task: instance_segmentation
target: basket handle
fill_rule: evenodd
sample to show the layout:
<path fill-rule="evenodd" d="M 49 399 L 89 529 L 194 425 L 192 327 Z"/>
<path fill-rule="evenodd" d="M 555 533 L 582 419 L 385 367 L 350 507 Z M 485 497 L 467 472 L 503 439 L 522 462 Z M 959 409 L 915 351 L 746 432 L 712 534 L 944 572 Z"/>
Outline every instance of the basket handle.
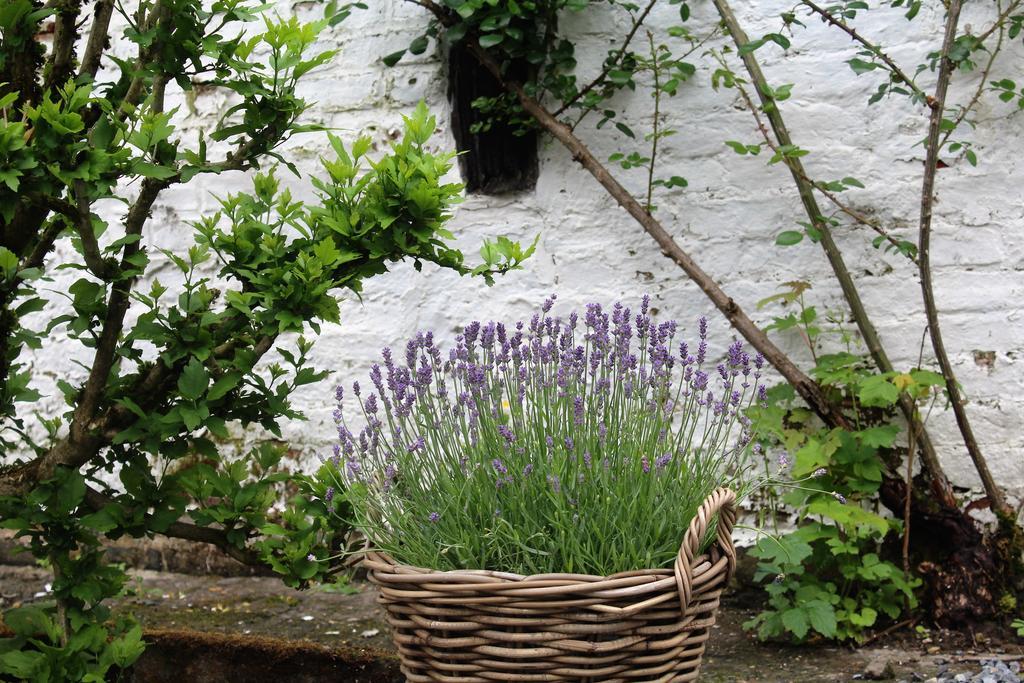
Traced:
<path fill-rule="evenodd" d="M 728 566 L 726 577 L 731 576 L 735 568 L 736 554 L 732 538 L 732 533 L 737 514 L 735 505 L 736 495 L 732 490 L 723 487 L 717 489 L 706 498 L 698 509 L 686 532 L 674 565 L 675 577 L 683 614 L 687 610 L 692 596 L 693 560 L 697 555 L 709 527 L 717 512 L 718 518 L 716 534 L 716 542 L 726 558 Z"/>

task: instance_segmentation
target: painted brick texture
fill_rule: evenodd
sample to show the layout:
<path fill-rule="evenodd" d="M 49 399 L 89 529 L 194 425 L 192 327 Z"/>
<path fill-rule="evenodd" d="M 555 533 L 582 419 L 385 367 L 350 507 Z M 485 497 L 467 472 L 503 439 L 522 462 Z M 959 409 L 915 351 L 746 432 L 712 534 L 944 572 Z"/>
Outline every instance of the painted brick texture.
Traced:
<path fill-rule="evenodd" d="M 427 266 L 418 274 L 406 263 L 367 283 L 362 303 L 345 294 L 341 326 L 328 326 L 316 346 L 315 361 L 347 382 L 364 377 L 383 345 L 398 347 L 416 330 L 428 328 L 449 342 L 463 323 L 473 319 L 518 319 L 553 291 L 563 308 L 591 301 L 634 301 L 649 292 L 662 315 L 675 317 L 691 332 L 699 314 L 712 319 L 713 349 L 724 351 L 733 333 L 702 294 L 556 142 L 542 142 L 539 179 L 535 192 L 503 197 L 467 196 L 452 223 L 461 245 L 474 254 L 481 237 L 504 233 L 524 241 L 541 234 L 538 252 L 522 271 L 508 275 L 492 287 Z M 970 401 L 969 413 L 996 478 L 1019 498 L 1024 492 L 1024 167 L 1019 159 L 1023 118 L 987 92 L 976 112 L 977 130 L 965 126 L 961 138 L 972 141 L 981 161 L 976 168 L 950 154 L 940 176 L 932 259 L 947 346 Z M 758 141 L 757 129 L 732 90 L 713 91 L 709 81 L 713 61 L 696 53 L 697 75 L 667 104 L 669 125 L 680 132 L 665 141 L 659 174 L 686 176 L 688 189 L 656 192 L 657 215 L 684 248 L 760 323 L 779 310 L 757 310 L 756 303 L 787 281 L 802 279 L 814 284 L 807 296 L 820 310 L 842 314 L 843 304 L 820 248 L 808 241 L 788 248 L 774 246 L 774 236 L 804 218 L 786 169 L 766 165 L 767 157 L 739 157 L 723 144 L 724 140 Z M 857 78 L 844 62 L 856 53 L 850 40 L 807 17 L 787 53 L 772 45 L 757 53 L 772 84 L 794 83 L 793 96 L 781 108 L 796 142 L 812 152 L 804 160 L 812 177 L 828 180 L 853 175 L 867 186 L 845 196 L 854 206 L 914 240 L 926 120 L 923 110 L 898 97 L 870 107 L 865 102 L 882 77 L 876 73 Z M 390 69 L 379 58 L 405 46 L 425 28 L 428 17 L 422 9 L 402 0 L 375 0 L 322 39 L 342 51 L 332 64 L 311 74 L 299 94 L 316 101 L 309 118 L 337 129 L 347 140 L 366 130 L 381 147 L 398 131 L 402 114 L 424 98 L 439 118 L 438 149 L 451 148 L 444 68 L 435 47 Z M 871 248 L 872 232 L 845 225 L 835 231 L 866 304 L 897 367 L 916 365 L 924 329 L 919 286 L 911 263 Z M 187 222 L 215 208 L 211 194 L 244 190 L 247 179 L 234 173 L 166 191 L 155 210 L 146 246 L 182 248 L 189 242 Z M 857 28 L 880 42 L 910 74 L 937 44 L 942 18 L 939 6 L 924 6 L 917 21 L 908 24 L 899 12 L 880 10 L 858 21 Z M 565 15 L 562 27 L 578 46 L 581 79 L 594 75 L 624 26 L 621 17 L 604 5 L 587 15 Z M 308 454 L 328 452 L 333 438 L 331 382 L 306 388 L 296 399 L 310 421 L 287 425 L 285 437 Z M 927 423 L 956 483 L 973 488 L 977 483 L 950 413 L 937 405 Z M 55 378 L 82 375 L 74 345 L 58 341 L 37 359 L 38 386 L 56 407 Z M 230 104 L 217 92 L 200 92 L 188 101 L 178 93 L 179 124 L 189 137 L 213 122 Z M 777 29 L 790 2 L 736 3 L 740 20 L 753 37 Z M 584 124 L 578 131 L 599 158 L 634 149 L 623 135 Z M 651 100 L 643 87 L 615 101 L 637 132 L 649 130 Z M 309 134 L 292 142 L 290 152 L 304 174 L 317 173 L 317 157 L 327 150 L 323 138 Z M 1024 55 L 1019 39 L 996 61 L 992 78 L 1010 77 Z M 716 25 L 711 4 L 694 3 L 690 29 L 701 36 Z M 807 367 L 811 358 L 795 335 L 779 334 L 776 340 Z M 970 99 L 978 75 L 959 75 L 951 96 L 956 103 Z M 677 7 L 665 3 L 651 15 L 656 30 L 678 23 Z M 638 192 L 645 186 L 643 172 L 615 171 L 625 185 Z M 280 3 L 280 13 L 310 14 L 313 4 Z M 986 8 L 971 6 L 964 22 L 983 27 Z M 306 180 L 288 178 L 298 196 L 311 196 Z M 75 275 L 63 270 L 52 289 L 64 291 Z M 154 272 L 167 285 L 176 277 L 166 263 Z M 924 72 L 919 83 L 930 87 L 934 75 Z"/>

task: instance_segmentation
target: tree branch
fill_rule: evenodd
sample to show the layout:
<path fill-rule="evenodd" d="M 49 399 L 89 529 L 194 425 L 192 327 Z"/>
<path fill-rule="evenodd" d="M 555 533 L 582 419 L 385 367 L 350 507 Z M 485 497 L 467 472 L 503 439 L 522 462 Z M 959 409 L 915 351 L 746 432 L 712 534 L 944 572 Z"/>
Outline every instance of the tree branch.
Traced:
<path fill-rule="evenodd" d="M 943 114 L 949 84 L 954 66 L 950 55 L 955 42 L 959 17 L 961 10 L 961 0 L 950 0 L 948 8 L 937 83 L 934 98 L 935 105 L 931 113 L 926 148 L 925 168 L 921 192 L 919 238 L 919 268 L 922 293 L 932 347 L 946 383 L 946 387 L 955 417 L 966 447 L 994 511 L 1008 517 L 1012 512 L 995 482 L 974 436 L 955 375 L 944 346 L 934 294 L 930 258 L 931 235 L 936 175 Z"/>
<path fill-rule="evenodd" d="M 882 372 L 892 372 L 894 368 L 868 315 L 855 284 L 814 196 L 814 187 L 798 157 L 784 158 L 789 168 L 808 219 L 819 232 L 820 242 L 853 316 L 855 322 L 873 360 Z M 769 95 L 771 91 L 753 51 L 744 51 L 743 47 L 750 42 L 726 0 L 713 0 L 716 7 L 741 56 L 743 62 L 762 103 L 762 108 L 770 123 L 775 136 L 781 147 L 794 145 L 777 104 Z M 933 445 L 923 425 L 918 425 L 917 430 L 922 451 L 922 461 L 928 469 L 932 486 L 945 502 L 955 504 L 952 488 L 938 458 Z M 916 426 L 917 420 L 914 401 L 904 393 L 900 394 L 900 408 L 909 423 Z M 750 109 L 757 109 L 748 100 Z"/>
<path fill-rule="evenodd" d="M 108 40 L 109 25 L 114 7 L 114 0 L 97 0 L 92 25 L 83 56 L 79 73 L 80 77 L 86 75 L 94 79 L 100 66 L 102 56 Z"/>
<path fill-rule="evenodd" d="M 81 9 L 81 0 L 69 0 L 59 4 L 54 27 L 53 45 L 51 53 L 44 71 L 45 77 L 43 85 L 43 92 L 50 92 L 55 86 L 60 87 L 72 76 L 72 65 L 74 57 L 74 49 L 77 33 L 76 25 Z"/>
<path fill-rule="evenodd" d="M 934 109 L 935 105 L 931 98 L 918 87 L 887 54 L 882 51 L 877 45 L 866 39 L 846 23 L 835 18 L 826 10 L 819 6 L 811 0 L 800 0 L 802 4 L 820 16 L 822 21 L 838 28 L 849 35 L 853 40 L 859 43 L 884 63 L 889 71 L 895 79 L 910 88 L 915 95 L 923 102 Z"/>
<path fill-rule="evenodd" d="M 205 527 L 182 521 L 177 521 L 170 524 L 162 534 L 166 536 L 213 545 L 229 556 L 241 563 L 251 566 L 266 566 L 257 553 L 247 549 L 240 548 L 229 541 L 223 530 L 211 527 Z M 115 501 L 91 487 L 86 488 L 85 503 L 96 512 L 115 503 Z"/>
<path fill-rule="evenodd" d="M 75 180 L 73 186 L 77 209 L 74 224 L 81 240 L 83 256 L 89 271 L 98 278 L 105 281 L 113 280 L 116 270 L 103 259 L 92 225 L 90 205 L 86 186 L 83 180 Z"/>

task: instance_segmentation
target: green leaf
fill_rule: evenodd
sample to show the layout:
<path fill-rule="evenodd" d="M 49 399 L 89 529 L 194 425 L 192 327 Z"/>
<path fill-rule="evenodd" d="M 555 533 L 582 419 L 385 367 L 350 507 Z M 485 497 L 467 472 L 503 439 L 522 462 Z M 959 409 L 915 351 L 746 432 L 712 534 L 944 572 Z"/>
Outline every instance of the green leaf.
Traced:
<path fill-rule="evenodd" d="M 0 247 L 0 270 L 3 274 L 5 279 L 10 279 L 16 273 L 19 262 L 18 258 L 14 253 L 5 247 Z"/>
<path fill-rule="evenodd" d="M 238 385 L 242 377 L 242 373 L 234 371 L 226 373 L 216 380 L 210 388 L 207 397 L 211 402 L 221 398 Z"/>
<path fill-rule="evenodd" d="M 791 231 L 784 231 L 777 236 L 776 240 L 776 244 L 780 246 L 789 246 L 794 245 L 802 241 L 804 235 L 802 232 L 789 230 Z"/>
<path fill-rule="evenodd" d="M 137 624 L 122 636 L 113 640 L 109 645 L 112 658 L 117 666 L 123 669 L 131 665 L 143 653 L 146 644 L 142 639 L 142 630 L 140 625 Z"/>
<path fill-rule="evenodd" d="M 808 614 L 800 607 L 794 607 L 783 612 L 781 616 L 782 622 L 786 629 L 793 633 L 797 638 L 802 640 L 807 634 L 809 629 Z"/>
<path fill-rule="evenodd" d="M 879 68 L 879 64 L 862 60 L 857 58 L 854 58 L 847 61 L 853 71 L 858 75 L 872 71 Z"/>
<path fill-rule="evenodd" d="M 876 622 L 878 614 L 877 611 L 870 607 L 864 607 L 861 612 L 851 611 L 848 616 L 851 623 L 864 628 L 871 627 Z"/>
<path fill-rule="evenodd" d="M 143 161 L 135 161 L 132 165 L 132 169 L 135 174 L 160 180 L 164 180 L 175 176 L 177 172 L 175 169 Z"/>
<path fill-rule="evenodd" d="M 421 35 L 411 42 L 408 48 L 409 52 L 414 55 L 419 55 L 424 53 L 429 45 L 429 41 L 427 35 Z"/>
<path fill-rule="evenodd" d="M 483 48 L 487 49 L 498 45 L 504 41 L 504 34 L 500 33 L 490 33 L 480 37 L 479 41 L 479 45 Z"/>
<path fill-rule="evenodd" d="M 738 141 L 733 140 L 729 140 L 724 143 L 734 150 L 737 154 L 742 155 L 746 155 L 748 151 L 747 145 Z"/>
<path fill-rule="evenodd" d="M 209 382 L 208 374 L 202 363 L 197 359 L 193 357 L 185 367 L 178 381 L 178 388 L 182 397 L 191 400 L 196 400 L 200 398 L 206 390 Z"/>
<path fill-rule="evenodd" d="M 882 425 L 858 431 L 857 434 L 863 445 L 873 448 L 888 448 L 892 446 L 900 432 L 901 428 L 897 425 Z"/>
<path fill-rule="evenodd" d="M 895 404 L 899 397 L 899 392 L 895 385 L 890 382 L 885 376 L 872 376 L 863 382 L 859 391 L 858 397 L 865 406 L 874 407 L 881 407 Z"/>
<path fill-rule="evenodd" d="M 46 665 L 46 657 L 43 652 L 28 650 L 16 650 L 0 654 L 0 673 L 10 674 L 21 680 L 41 680 L 36 676 Z"/>
<path fill-rule="evenodd" d="M 407 50 L 403 49 L 389 54 L 383 57 L 382 61 L 386 66 L 391 67 L 395 66 L 401 59 L 405 54 Z"/>
<path fill-rule="evenodd" d="M 819 633 L 827 638 L 832 638 L 836 636 L 837 622 L 834 607 L 823 600 L 812 600 L 802 605 L 805 611 L 812 627 Z"/>

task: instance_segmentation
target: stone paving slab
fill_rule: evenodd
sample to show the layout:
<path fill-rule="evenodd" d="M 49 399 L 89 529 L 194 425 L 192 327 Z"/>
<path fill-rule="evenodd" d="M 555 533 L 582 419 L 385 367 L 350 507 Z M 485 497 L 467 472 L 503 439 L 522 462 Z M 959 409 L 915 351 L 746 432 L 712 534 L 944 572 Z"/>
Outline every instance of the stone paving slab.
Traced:
<path fill-rule="evenodd" d="M 204 646 L 214 650 L 266 648 L 276 641 L 278 648 L 310 648 L 299 660 L 309 663 L 322 660 L 329 665 L 340 651 L 365 664 L 367 656 L 385 656 L 392 647 L 373 586 L 361 581 L 342 589 L 291 590 L 275 578 L 199 576 L 143 570 L 132 572 L 133 580 L 125 596 L 117 600 L 117 608 L 134 612 L 156 643 L 167 642 L 168 648 L 157 647 L 149 657 L 157 670 L 167 650 L 199 652 Z M 879 639 L 870 647 L 859 649 L 810 645 L 801 647 L 757 642 L 741 626 L 755 611 L 731 595 L 725 601 L 706 654 L 701 680 L 710 683 L 748 683 L 833 682 L 863 680 L 867 671 L 892 669 L 892 680 L 923 681 L 943 675 L 972 674 L 980 670 L 980 660 L 993 654 L 1010 661 L 1024 658 L 1024 642 L 966 649 L 939 634 L 925 643 L 906 636 Z M 0 609 L 46 597 L 47 572 L 38 567 L 0 567 Z M 283 680 L 266 670 L 268 678 L 247 678 L 237 667 L 229 678 L 217 678 L 226 665 L 217 664 L 205 678 L 178 678 L 176 683 L 188 680 L 237 683 L 249 680 Z M 187 641 L 187 631 L 232 639 L 213 640 L 205 646 Z M 389 680 L 381 669 L 375 678 L 329 676 L 321 680 Z M 292 665 L 290 681 L 303 681 L 307 678 Z M 281 654 L 282 667 L 299 655 Z M 164 678 L 137 678 L 138 683 Z"/>

